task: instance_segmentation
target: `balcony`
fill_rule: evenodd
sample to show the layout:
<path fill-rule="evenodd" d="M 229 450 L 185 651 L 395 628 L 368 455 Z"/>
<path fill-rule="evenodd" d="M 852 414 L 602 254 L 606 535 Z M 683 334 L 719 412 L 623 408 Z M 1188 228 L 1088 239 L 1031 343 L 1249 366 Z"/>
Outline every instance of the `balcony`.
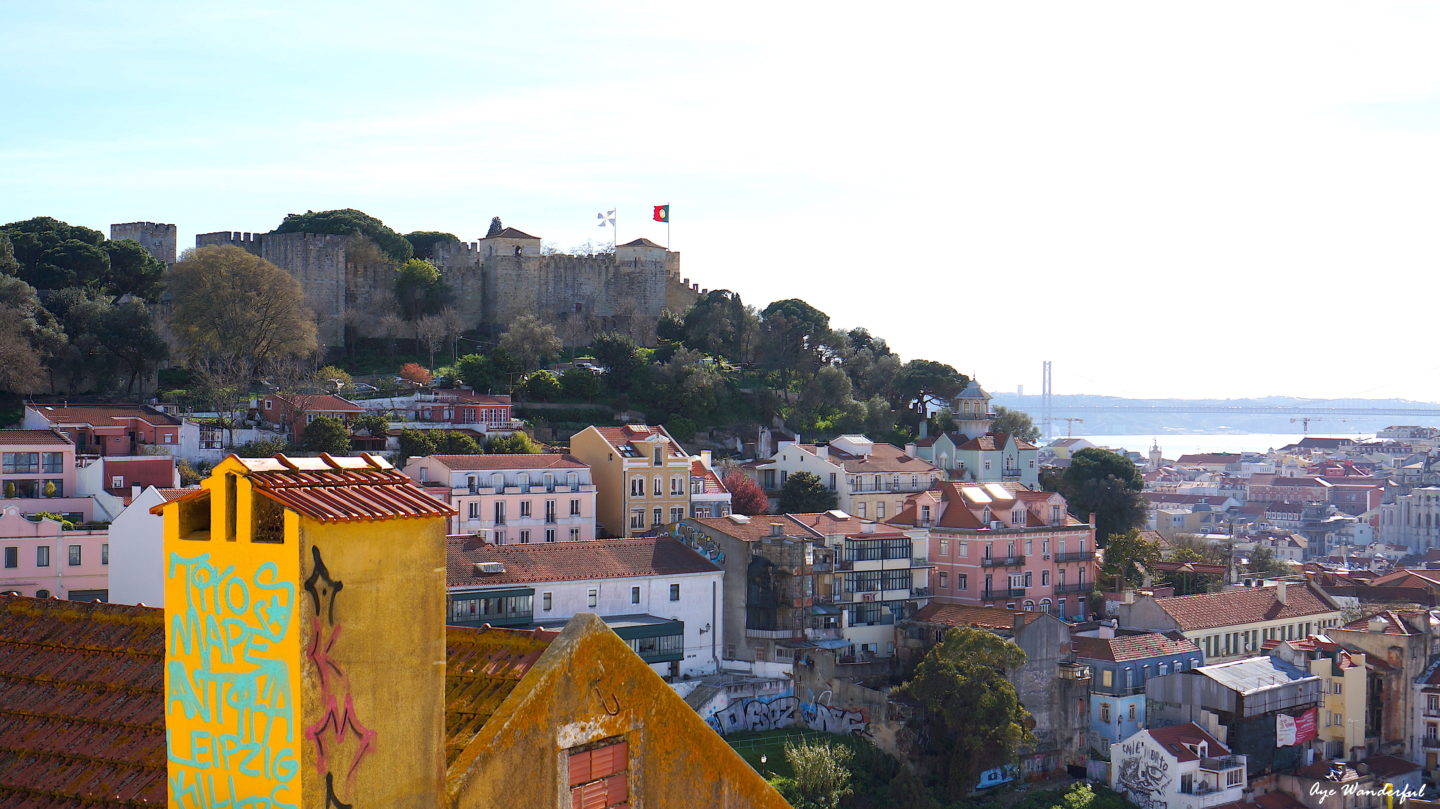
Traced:
<path fill-rule="evenodd" d="M 1093 551 L 1076 551 L 1056 554 L 1055 559 L 1057 563 L 1075 562 L 1082 561 L 1094 561 L 1095 555 Z"/>
<path fill-rule="evenodd" d="M 1000 589 L 986 589 L 982 591 L 982 599 L 987 600 L 1016 598 L 1024 597 L 1026 590 L 1023 588 L 1002 588 Z"/>
<path fill-rule="evenodd" d="M 1026 556 L 987 557 L 982 557 L 981 564 L 984 568 L 999 567 L 1024 566 Z"/>
<path fill-rule="evenodd" d="M 1078 681 L 1091 679 L 1091 670 L 1089 666 L 1076 662 L 1063 662 L 1058 664 L 1058 674 L 1061 679 L 1076 680 Z"/>
<path fill-rule="evenodd" d="M 806 629 L 805 634 L 807 638 L 813 641 L 826 640 L 838 640 L 842 638 L 841 632 L 838 627 L 816 627 Z"/>
<path fill-rule="evenodd" d="M 1440 749 L 1440 737 L 1426 736 L 1422 738 L 1422 747 L 1429 749 Z"/>
<path fill-rule="evenodd" d="M 1054 587 L 1054 594 L 1085 593 L 1090 593 L 1094 588 L 1094 584 L 1087 582 L 1078 582 L 1080 583 L 1058 584 Z"/>
<path fill-rule="evenodd" d="M 1241 767 L 1245 765 L 1245 759 L 1240 756 L 1231 755 L 1215 758 L 1206 758 L 1201 760 L 1200 769 L 1212 772 L 1220 772 Z"/>
<path fill-rule="evenodd" d="M 796 629 L 776 629 L 772 630 L 745 628 L 745 635 L 747 638 L 784 640 L 794 638 L 798 636 L 800 631 Z"/>

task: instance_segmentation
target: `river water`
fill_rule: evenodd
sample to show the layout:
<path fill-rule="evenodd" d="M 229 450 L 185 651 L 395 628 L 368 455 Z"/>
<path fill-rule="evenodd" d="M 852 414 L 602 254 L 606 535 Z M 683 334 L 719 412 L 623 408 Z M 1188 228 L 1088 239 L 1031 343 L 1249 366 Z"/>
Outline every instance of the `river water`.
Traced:
<path fill-rule="evenodd" d="M 1164 457 L 1172 460 L 1184 454 L 1224 452 L 1262 452 L 1298 442 L 1306 436 L 1299 433 L 1286 434 L 1264 433 L 1217 434 L 1162 434 L 1144 435 L 1077 435 L 1101 447 L 1121 448 L 1147 455 L 1153 442 L 1157 441 Z M 1374 434 L 1343 434 L 1329 433 L 1322 437 L 1341 437 L 1355 439 L 1372 439 Z M 1323 434 L 1310 434 L 1321 438 Z"/>

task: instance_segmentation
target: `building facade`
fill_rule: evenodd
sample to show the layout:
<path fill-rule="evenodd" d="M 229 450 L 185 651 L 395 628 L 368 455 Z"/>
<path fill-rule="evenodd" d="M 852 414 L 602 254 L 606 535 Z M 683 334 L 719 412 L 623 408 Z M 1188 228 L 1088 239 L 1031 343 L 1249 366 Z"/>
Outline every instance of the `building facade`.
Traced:
<path fill-rule="evenodd" d="M 588 427 L 570 438 L 571 455 L 590 467 L 596 488 L 597 520 L 602 536 L 633 536 L 656 532 L 685 518 L 690 512 L 692 458 L 663 427 L 629 424 L 616 427 Z"/>
<path fill-rule="evenodd" d="M 1113 755 L 1109 786 L 1140 809 L 1207 809 L 1241 801 L 1248 785 L 1247 758 L 1242 755 L 1233 755 L 1228 747 L 1193 722 L 1168 727 L 1139 730 L 1122 741 Z"/>
<path fill-rule="evenodd" d="M 1203 651 L 1177 633 L 1117 632 L 1113 626 L 1102 622 L 1100 628 L 1076 633 L 1072 641 L 1077 661 L 1091 668 L 1089 744 L 1092 753 L 1108 760 L 1112 746 L 1132 736 L 1146 725 L 1145 683 L 1149 678 L 1204 665 Z"/>
<path fill-rule="evenodd" d="M 476 535 L 495 545 L 591 540 L 596 538 L 596 490 L 589 466 L 570 455 L 536 454 L 508 455 L 436 455 L 409 459 L 404 472 L 428 493 L 452 505 L 458 513 L 450 520 L 449 533 Z"/>
<path fill-rule="evenodd" d="M 925 490 L 942 477 L 942 471 L 932 463 L 918 459 L 889 444 L 875 442 L 861 435 L 843 435 L 826 445 L 808 444 L 795 441 L 779 441 L 773 458 L 748 465 L 744 468 L 775 500 L 791 474 L 805 472 L 816 475 L 822 484 L 837 494 L 837 507 L 848 514 L 883 522 L 899 513 L 908 495 Z"/>
<path fill-rule="evenodd" d="M 1178 631 L 1202 649 L 1208 662 L 1219 663 L 1261 654 L 1265 641 L 1299 639 L 1341 625 L 1342 610 L 1329 596 L 1309 583 L 1281 582 L 1267 587 L 1243 587 L 1216 593 L 1165 598 L 1142 595 L 1119 607 L 1120 627 L 1161 632 Z"/>
<path fill-rule="evenodd" d="M 46 517 L 27 517 L 13 507 L 4 507 L 0 512 L 0 591 L 41 598 L 53 597 L 77 601 L 108 600 L 109 539 L 105 528 L 66 530 L 59 521 Z"/>
<path fill-rule="evenodd" d="M 55 429 L 67 435 L 75 446 L 76 455 L 128 456 L 143 455 L 153 450 L 175 455 L 180 443 L 181 419 L 151 407 L 125 404 L 67 405 L 34 404 L 26 406 L 22 427 L 26 429 Z"/>

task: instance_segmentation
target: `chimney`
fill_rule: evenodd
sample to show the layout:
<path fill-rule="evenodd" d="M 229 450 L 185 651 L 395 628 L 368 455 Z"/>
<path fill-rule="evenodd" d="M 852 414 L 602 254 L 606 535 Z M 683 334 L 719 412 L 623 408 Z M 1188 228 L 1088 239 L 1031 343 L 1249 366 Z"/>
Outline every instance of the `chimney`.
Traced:
<path fill-rule="evenodd" d="M 1098 637 L 1102 639 L 1113 639 L 1116 635 L 1115 621 L 1101 621 L 1098 628 Z"/>
<path fill-rule="evenodd" d="M 138 484 L 132 484 L 130 488 L 131 489 L 130 496 L 132 501 L 140 496 L 142 490 L 142 486 Z"/>
<path fill-rule="evenodd" d="M 1288 604 L 1288 595 L 1287 590 L 1288 586 L 1286 582 L 1280 580 L 1275 587 L 1275 598 L 1281 605 Z"/>
<path fill-rule="evenodd" d="M 702 465 L 707 469 L 713 469 L 713 455 L 711 450 L 701 450 L 700 457 Z"/>

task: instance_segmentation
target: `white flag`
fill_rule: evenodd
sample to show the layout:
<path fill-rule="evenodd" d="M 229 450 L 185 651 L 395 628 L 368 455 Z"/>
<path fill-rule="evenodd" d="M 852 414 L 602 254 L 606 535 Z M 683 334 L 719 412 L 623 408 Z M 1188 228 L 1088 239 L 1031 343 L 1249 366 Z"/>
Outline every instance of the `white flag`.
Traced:
<path fill-rule="evenodd" d="M 598 213 L 597 218 L 599 221 L 597 226 L 601 227 L 612 226 L 615 224 L 615 215 L 616 211 L 613 209 L 606 212 Z"/>

